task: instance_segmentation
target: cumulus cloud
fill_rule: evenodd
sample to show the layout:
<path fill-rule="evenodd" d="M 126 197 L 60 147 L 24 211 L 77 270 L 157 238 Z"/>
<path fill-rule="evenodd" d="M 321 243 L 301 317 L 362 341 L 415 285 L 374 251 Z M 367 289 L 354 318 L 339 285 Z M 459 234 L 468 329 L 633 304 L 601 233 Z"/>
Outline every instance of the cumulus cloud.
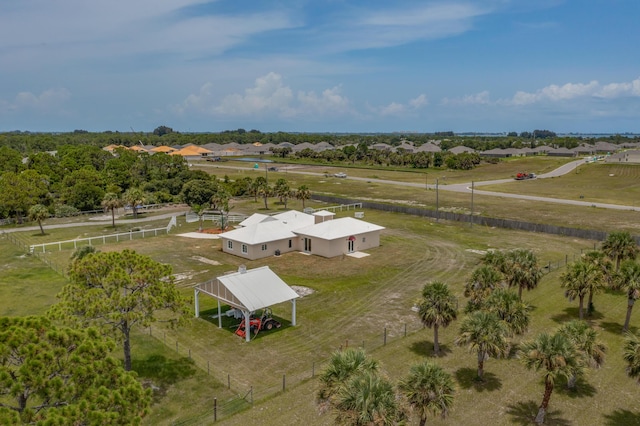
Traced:
<path fill-rule="evenodd" d="M 489 93 L 488 91 L 483 91 L 476 94 L 466 95 L 461 98 L 442 98 L 442 105 L 487 105 L 491 103 Z"/>
<path fill-rule="evenodd" d="M 377 107 L 368 105 L 369 110 L 381 116 L 400 116 L 404 114 L 413 113 L 417 110 L 429 104 L 425 94 L 421 94 L 415 98 L 411 99 L 405 104 L 394 101 L 384 106 Z"/>
<path fill-rule="evenodd" d="M 352 114 L 350 100 L 341 93 L 341 87 L 337 86 L 320 92 L 299 90 L 295 96 L 293 89 L 284 83 L 282 75 L 272 72 L 256 79 L 253 87 L 245 89 L 242 93 L 233 93 L 217 99 L 213 93 L 213 85 L 209 83 L 204 84 L 197 93 L 188 95 L 184 101 L 172 108 L 175 113 L 182 114 L 189 111 L 211 115 L 244 117 L 253 116 L 271 116 L 285 118 L 301 116 L 310 116 L 315 118 L 324 116 Z"/>
<path fill-rule="evenodd" d="M 623 97 L 635 97 L 640 96 L 640 77 L 630 82 L 616 83 L 610 83 L 602 86 L 598 81 L 594 80 L 587 83 L 567 83 L 563 85 L 549 85 L 533 93 L 529 92 L 519 91 L 509 100 L 502 101 L 502 103 L 513 105 L 526 105 L 541 102 L 555 102 L 588 97 L 613 99 Z"/>
<path fill-rule="evenodd" d="M 274 113 L 278 115 L 290 116 L 294 114 L 290 105 L 293 98 L 293 94 L 291 88 L 282 84 L 282 77 L 278 74 L 272 72 L 262 77 L 256 78 L 254 88 L 245 89 L 244 94 L 234 94 L 224 97 L 219 105 L 214 109 L 216 113 L 224 115 L 242 116 L 265 113 Z"/>
<path fill-rule="evenodd" d="M 65 88 L 52 88 L 37 94 L 26 91 L 18 93 L 13 100 L 9 101 L 5 100 L 0 100 L 0 109 L 4 111 L 32 110 L 45 111 L 57 109 L 69 99 L 71 98 L 71 93 Z"/>

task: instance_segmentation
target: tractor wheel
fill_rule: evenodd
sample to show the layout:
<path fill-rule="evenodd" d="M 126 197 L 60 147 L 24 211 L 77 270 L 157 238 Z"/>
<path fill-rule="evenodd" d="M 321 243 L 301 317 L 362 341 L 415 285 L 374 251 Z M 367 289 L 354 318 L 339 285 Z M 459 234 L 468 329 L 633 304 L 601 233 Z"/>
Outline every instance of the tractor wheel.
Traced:
<path fill-rule="evenodd" d="M 268 330 L 274 329 L 273 328 L 274 325 L 272 321 L 268 321 L 265 325 L 265 329 Z"/>

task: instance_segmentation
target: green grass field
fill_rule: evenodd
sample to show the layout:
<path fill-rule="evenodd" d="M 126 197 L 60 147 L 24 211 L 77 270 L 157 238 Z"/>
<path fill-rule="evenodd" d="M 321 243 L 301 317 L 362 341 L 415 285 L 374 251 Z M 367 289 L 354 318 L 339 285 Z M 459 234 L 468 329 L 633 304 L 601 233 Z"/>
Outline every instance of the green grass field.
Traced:
<path fill-rule="evenodd" d="M 381 363 L 385 372 L 393 382 L 407 373 L 411 364 L 432 356 L 432 331 L 423 328 L 411 308 L 425 282 L 441 280 L 453 287 L 462 308 L 466 302 L 462 294 L 463 284 L 478 263 L 482 251 L 492 248 L 529 248 L 535 251 L 543 265 L 551 264 L 551 272 L 545 275 L 538 288 L 523 295 L 533 308 L 531 329 L 523 338 L 532 338 L 538 332 L 551 330 L 568 319 L 577 318 L 577 305 L 566 300 L 558 282 L 565 263 L 595 245 L 592 241 L 443 222 L 366 210 L 365 220 L 384 226 L 380 247 L 369 251 L 370 257 L 326 259 L 294 253 L 250 262 L 221 252 L 219 240 L 188 239 L 177 234 L 196 230 L 199 224 L 179 222 L 179 227 L 169 235 L 96 246 L 102 251 L 130 248 L 172 265 L 180 288 L 190 297 L 195 284 L 236 269 L 241 263 L 251 268 L 268 265 L 289 284 L 310 287 L 315 292 L 297 301 L 298 326 L 290 327 L 291 309 L 289 304 L 274 306 L 274 314 L 284 321 L 283 329 L 261 334 L 248 344 L 233 334 L 232 320 L 227 320 L 222 330 L 208 315 L 214 312 L 215 300 L 201 297 L 203 317 L 178 330 L 167 330 L 158 325 L 138 333 L 133 346 L 134 364 L 141 377 L 160 387 L 150 416 L 144 424 L 212 424 L 213 398 L 217 398 L 222 423 L 232 425 L 258 424 L 273 425 L 333 425 L 332 414 L 319 415 L 314 401 L 318 383 L 311 375 L 318 374 L 331 352 L 345 346 L 362 346 Z M 485 364 L 487 380 L 483 385 L 473 381 L 476 365 L 475 356 L 452 344 L 459 326 L 459 320 L 440 333 L 445 355 L 434 359 L 455 377 L 457 385 L 455 404 L 448 420 L 430 419 L 429 424 L 529 424 L 543 396 L 542 377 L 524 369 L 516 359 L 490 360 Z M 640 414 L 636 407 L 639 386 L 626 376 L 621 356 L 622 334 L 626 302 L 624 295 L 610 292 L 595 296 L 596 314 L 589 320 L 608 347 L 607 360 L 601 370 L 589 371 L 575 393 L 558 386 L 552 397 L 547 425 L 607 425 L 640 424 Z M 40 314 L 53 303 L 65 280 L 38 260 L 21 252 L 4 238 L 2 242 L 0 288 L 3 315 Z M 312 184 L 329 192 L 350 196 L 365 194 L 374 198 L 411 200 L 410 191 L 406 195 L 397 187 L 376 186 L 377 195 L 366 190 L 367 183 L 290 174 L 286 178 L 300 184 Z M 110 228 L 99 226 L 79 229 L 50 229 L 44 238 L 29 230 L 16 235 L 23 244 L 63 240 L 79 236 L 104 235 Z M 577 211 L 574 221 L 600 230 L 597 217 L 588 209 Z M 66 265 L 73 250 L 49 251 L 44 257 L 58 265 Z M 236 204 L 234 212 L 264 211 L 262 201 L 245 200 Z M 545 215 L 569 215 L 561 209 L 542 211 L 546 206 L 540 206 L 527 214 L 545 221 Z M 486 201 L 487 209 L 515 211 L 494 197 Z M 622 228 L 636 226 L 632 219 L 610 213 Z M 634 312 L 632 330 L 640 328 L 640 313 Z M 270 211 L 283 209 L 270 200 Z M 253 171 L 228 171 L 235 176 Z M 433 197 L 433 190 L 419 192 Z M 532 165 L 526 170 L 541 173 Z M 302 208 L 296 201 L 289 208 Z M 580 169 L 578 178 L 587 174 Z"/>

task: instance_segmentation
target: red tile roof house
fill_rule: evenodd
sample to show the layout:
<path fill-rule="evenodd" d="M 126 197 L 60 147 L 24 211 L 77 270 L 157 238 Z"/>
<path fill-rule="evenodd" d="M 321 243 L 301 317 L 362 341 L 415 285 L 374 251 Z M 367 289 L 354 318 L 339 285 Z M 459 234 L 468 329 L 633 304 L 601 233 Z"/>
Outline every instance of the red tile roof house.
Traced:
<path fill-rule="evenodd" d="M 231 254 L 251 260 L 297 251 L 329 258 L 358 252 L 380 246 L 380 232 L 386 228 L 350 217 L 334 219 L 332 213 L 324 211 L 308 214 L 293 210 L 271 216 L 260 214 L 254 214 L 240 224 L 240 228 L 220 234 L 223 252 Z"/>

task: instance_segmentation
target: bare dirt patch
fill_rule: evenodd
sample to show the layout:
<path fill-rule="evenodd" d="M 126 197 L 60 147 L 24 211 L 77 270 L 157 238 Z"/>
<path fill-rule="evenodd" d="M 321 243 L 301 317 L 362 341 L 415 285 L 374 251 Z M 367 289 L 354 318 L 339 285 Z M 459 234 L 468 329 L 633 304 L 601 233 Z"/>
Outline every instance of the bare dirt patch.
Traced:
<path fill-rule="evenodd" d="M 215 260 L 210 259 L 200 256 L 191 256 L 192 259 L 208 264 L 216 266 L 221 265 L 221 263 Z"/>
<path fill-rule="evenodd" d="M 302 297 L 315 293 L 315 290 L 312 289 L 307 287 L 292 285 L 294 286 L 289 286 L 301 297 Z"/>

